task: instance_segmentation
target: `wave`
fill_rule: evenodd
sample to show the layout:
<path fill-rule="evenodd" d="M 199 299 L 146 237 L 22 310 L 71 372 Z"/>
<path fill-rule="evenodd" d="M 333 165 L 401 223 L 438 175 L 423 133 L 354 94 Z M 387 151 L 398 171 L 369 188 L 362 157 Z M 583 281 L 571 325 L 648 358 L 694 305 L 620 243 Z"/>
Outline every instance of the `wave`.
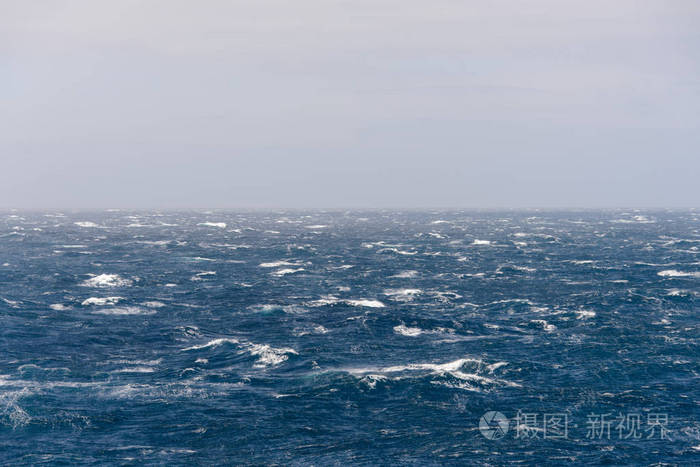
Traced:
<path fill-rule="evenodd" d="M 134 367 L 129 367 L 121 368 L 109 371 L 109 373 L 151 373 L 155 372 L 155 368 L 148 366 L 136 366 Z"/>
<path fill-rule="evenodd" d="M 596 312 L 588 310 L 580 310 L 575 312 L 577 315 L 577 319 L 583 319 L 592 318 L 596 316 Z"/>
<path fill-rule="evenodd" d="M 491 245 L 491 241 L 487 240 L 484 240 L 474 239 L 472 245 Z"/>
<path fill-rule="evenodd" d="M 98 305 L 102 306 L 107 305 L 113 305 L 120 301 L 124 299 L 124 297 L 114 296 L 112 297 L 91 297 L 82 301 L 81 305 L 85 306 L 94 305 Z"/>
<path fill-rule="evenodd" d="M 297 305 L 291 305 L 269 304 L 261 304 L 259 305 L 254 305 L 249 307 L 250 310 L 256 312 L 261 313 L 265 313 L 282 312 L 286 313 L 303 312 L 307 310 Z"/>
<path fill-rule="evenodd" d="M 293 329 L 293 334 L 298 337 L 311 334 L 325 334 L 329 332 L 327 328 L 322 325 L 313 325 L 315 326 L 310 326 L 298 328 Z"/>
<path fill-rule="evenodd" d="M 204 280 L 203 277 L 209 276 L 216 275 L 216 271 L 205 271 L 196 274 L 189 279 L 192 281 L 199 281 Z"/>
<path fill-rule="evenodd" d="M 552 332 L 556 330 L 557 329 L 555 325 L 551 324 L 550 324 L 545 320 L 531 320 L 530 322 L 539 326 L 545 331 L 548 332 Z"/>
<path fill-rule="evenodd" d="M 236 345 L 242 347 L 238 354 L 247 353 L 258 358 L 254 366 L 257 367 L 276 366 L 282 363 L 288 359 L 290 355 L 298 355 L 297 350 L 287 347 L 277 348 L 273 347 L 268 344 L 258 344 L 240 340 L 235 338 L 215 338 L 203 344 L 188 347 L 181 350 L 185 351 L 200 350 L 208 348 L 214 348 L 226 344 Z"/>
<path fill-rule="evenodd" d="M 430 381 L 433 384 L 450 385 L 464 389 L 478 391 L 490 387 L 522 387 L 519 383 L 509 381 L 491 376 L 495 370 L 508 364 L 505 362 L 498 362 L 488 365 L 479 359 L 464 358 L 444 363 L 411 363 L 402 365 L 383 367 L 345 368 L 339 370 L 363 379 L 368 378 L 373 382 L 400 379 L 411 376 L 415 374 L 419 377 L 430 375 L 440 377 L 450 376 L 466 384 L 455 384 L 449 381 L 437 380 Z M 474 382 L 480 386 L 473 386 Z"/>
<path fill-rule="evenodd" d="M 423 291 L 419 289 L 411 289 L 407 288 L 405 289 L 389 289 L 384 291 L 384 295 L 388 296 L 395 300 L 404 301 L 411 301 L 414 297 L 423 293 Z"/>
<path fill-rule="evenodd" d="M 100 228 L 101 226 L 93 222 L 87 221 L 80 221 L 78 222 L 74 222 L 74 224 L 80 227 L 87 228 Z"/>
<path fill-rule="evenodd" d="M 270 273 L 271 275 L 279 277 L 289 274 L 293 274 L 298 272 L 305 271 L 305 269 L 303 268 L 296 268 L 298 269 L 290 268 L 284 268 Z"/>
<path fill-rule="evenodd" d="M 415 255 L 418 253 L 414 251 L 399 250 L 398 248 L 391 247 L 389 248 L 383 248 L 379 250 L 377 250 L 377 253 L 390 252 L 396 253 L 400 255 L 406 255 L 410 256 Z"/>
<path fill-rule="evenodd" d="M 110 315 L 115 315 L 119 316 L 126 315 L 149 315 L 154 314 L 157 312 L 151 309 L 147 310 L 137 307 L 116 307 L 114 308 L 109 308 L 97 310 L 92 312 L 93 314 Z"/>
<path fill-rule="evenodd" d="M 223 222 L 205 222 L 201 223 L 196 224 L 200 226 L 205 226 L 221 228 L 226 228 L 227 226 L 227 224 Z"/>
<path fill-rule="evenodd" d="M 659 276 L 666 277 L 687 277 L 700 278 L 700 272 L 687 272 L 675 270 L 664 270 L 657 273 Z"/>
<path fill-rule="evenodd" d="M 128 279 L 124 279 L 117 274 L 101 274 L 90 278 L 84 281 L 81 285 L 88 287 L 106 288 L 119 287 L 127 287 L 132 285 L 133 281 Z"/>
<path fill-rule="evenodd" d="M 407 270 L 399 273 L 389 277 L 396 278 L 414 278 L 418 276 L 418 271 L 412 270 Z"/>
<path fill-rule="evenodd" d="M 268 268 L 274 268 L 284 266 L 299 266 L 303 263 L 297 262 L 291 262 L 284 260 L 279 260 L 281 261 L 272 262 L 268 262 L 259 264 L 259 267 Z"/>
<path fill-rule="evenodd" d="M 320 299 L 316 300 L 307 303 L 307 305 L 313 307 L 338 304 L 345 304 L 351 306 L 375 308 L 381 308 L 385 307 L 385 304 L 378 300 L 366 299 L 343 299 L 333 296 L 324 296 Z"/>
<path fill-rule="evenodd" d="M 386 306 L 382 302 L 377 300 L 363 299 L 355 299 L 353 300 L 344 300 L 343 302 L 349 305 L 354 306 L 363 307 L 378 308 L 382 308 Z"/>
<path fill-rule="evenodd" d="M 396 334 L 398 334 L 409 337 L 416 337 L 422 334 L 425 331 L 420 328 L 412 327 L 408 327 L 402 324 L 394 327 L 393 329 Z"/>

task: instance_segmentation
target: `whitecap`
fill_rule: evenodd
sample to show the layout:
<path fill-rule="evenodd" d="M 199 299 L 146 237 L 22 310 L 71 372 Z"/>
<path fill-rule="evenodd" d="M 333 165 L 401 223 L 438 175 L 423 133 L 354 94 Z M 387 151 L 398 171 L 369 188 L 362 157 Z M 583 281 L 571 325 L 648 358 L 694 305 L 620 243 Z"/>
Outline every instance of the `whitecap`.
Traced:
<path fill-rule="evenodd" d="M 415 255 L 418 253 L 414 251 L 399 250 L 398 248 L 390 247 L 392 248 L 383 248 L 379 250 L 377 250 L 377 253 L 382 253 L 387 251 L 396 253 L 402 255 L 406 255 L 410 256 Z"/>
<path fill-rule="evenodd" d="M 288 359 L 288 354 L 292 354 L 297 355 L 297 352 L 291 348 L 275 348 L 265 344 L 247 344 L 247 352 L 255 356 L 259 357 L 255 365 L 255 366 L 259 367 L 279 365 L 280 364 Z"/>
<path fill-rule="evenodd" d="M 289 354 L 298 355 L 295 349 L 285 347 L 281 348 L 276 348 L 266 344 L 258 344 L 244 341 L 234 338 L 217 338 L 211 340 L 204 344 L 197 345 L 182 349 L 184 351 L 199 350 L 212 347 L 217 347 L 226 343 L 236 345 L 242 347 L 239 353 L 246 353 L 258 357 L 254 366 L 258 367 L 275 366 L 280 364 L 287 360 Z"/>
<path fill-rule="evenodd" d="M 127 367 L 109 371 L 109 373 L 152 373 L 156 370 L 154 368 L 147 366 L 138 366 L 134 367 Z"/>
<path fill-rule="evenodd" d="M 422 334 L 423 330 L 419 328 L 412 327 L 408 327 L 402 324 L 394 327 L 393 329 L 396 334 L 398 334 L 409 337 L 416 337 Z"/>
<path fill-rule="evenodd" d="M 89 228 L 97 228 L 101 226 L 93 222 L 87 221 L 81 221 L 79 222 L 74 222 L 74 224 L 80 227 Z"/>
<path fill-rule="evenodd" d="M 491 245 L 491 241 L 487 240 L 484 240 L 474 239 L 472 245 Z"/>
<path fill-rule="evenodd" d="M 55 311 L 63 311 L 70 310 L 71 308 L 62 304 L 52 304 L 48 307 L 51 309 Z"/>
<path fill-rule="evenodd" d="M 441 364 L 437 363 L 412 363 L 387 367 L 373 368 L 357 368 L 343 369 L 343 371 L 355 375 L 377 374 L 383 376 L 395 373 L 414 372 L 427 372 L 431 374 L 440 375 L 448 374 L 464 381 L 469 381 L 487 384 L 503 385 L 513 387 L 520 387 L 520 384 L 504 380 L 484 376 L 474 373 L 467 373 L 463 371 L 465 366 L 475 366 L 477 373 L 490 367 L 483 364 L 480 359 L 463 358 Z M 507 362 L 499 362 L 502 366 Z"/>
<path fill-rule="evenodd" d="M 216 275 L 216 271 L 205 271 L 196 274 L 189 279 L 192 281 L 199 281 L 203 280 L 203 277 Z"/>
<path fill-rule="evenodd" d="M 411 289 L 407 288 L 405 289 L 389 289 L 384 291 L 384 295 L 386 295 L 396 300 L 410 301 L 417 295 L 424 293 L 419 289 Z"/>
<path fill-rule="evenodd" d="M 321 229 L 326 228 L 329 226 L 327 225 L 307 225 L 309 226 L 305 226 L 305 228 L 310 229 Z"/>
<path fill-rule="evenodd" d="M 85 306 L 92 305 L 102 305 L 100 306 L 108 305 L 112 305 L 117 303 L 118 301 L 123 300 L 123 297 L 113 296 L 115 297 L 91 297 L 82 301 L 81 305 Z"/>
<path fill-rule="evenodd" d="M 90 278 L 84 281 L 81 285 L 88 287 L 97 287 L 101 288 L 112 287 L 127 287 L 131 285 L 133 281 L 121 277 L 117 274 L 101 274 Z"/>
<path fill-rule="evenodd" d="M 196 224 L 200 226 L 205 226 L 221 228 L 226 228 L 227 226 L 227 224 L 223 222 L 205 222 L 201 223 Z"/>
<path fill-rule="evenodd" d="M 93 314 L 110 315 L 148 315 L 156 313 L 154 310 L 145 310 L 141 308 L 137 307 L 116 307 L 114 308 L 108 308 L 97 310 L 92 312 Z"/>
<path fill-rule="evenodd" d="M 295 336 L 301 337 L 302 336 L 312 334 L 325 334 L 329 332 L 328 329 L 321 325 L 316 325 L 311 327 L 295 328 L 293 332 Z"/>
<path fill-rule="evenodd" d="M 700 272 L 687 272 L 675 270 L 666 270 L 656 273 L 660 276 L 665 277 L 687 277 L 700 278 Z"/>
<path fill-rule="evenodd" d="M 389 277 L 396 278 L 414 278 L 418 276 L 418 271 L 412 270 L 407 270 L 399 273 Z"/>
<path fill-rule="evenodd" d="M 377 308 L 381 308 L 386 306 L 382 302 L 377 300 L 361 299 L 356 299 L 354 300 L 344 300 L 345 303 L 352 306 L 364 307 Z"/>
<path fill-rule="evenodd" d="M 301 264 L 297 262 L 291 262 L 284 260 L 279 261 L 264 263 L 259 264 L 260 267 L 267 268 L 274 268 L 284 266 L 298 266 Z"/>
<path fill-rule="evenodd" d="M 193 346 L 182 349 L 184 351 L 197 350 L 212 347 L 217 347 L 225 343 L 238 344 L 240 340 L 233 338 L 217 338 L 211 340 L 204 344 L 198 345 Z"/>
<path fill-rule="evenodd" d="M 291 268 L 285 268 L 275 271 L 274 271 L 270 274 L 279 277 L 289 274 L 292 274 L 306 270 L 303 268 L 299 268 L 295 269 Z"/>
<path fill-rule="evenodd" d="M 556 330 L 556 326 L 548 323 L 546 320 L 530 320 L 531 323 L 539 325 L 544 331 L 548 332 L 552 332 Z"/>

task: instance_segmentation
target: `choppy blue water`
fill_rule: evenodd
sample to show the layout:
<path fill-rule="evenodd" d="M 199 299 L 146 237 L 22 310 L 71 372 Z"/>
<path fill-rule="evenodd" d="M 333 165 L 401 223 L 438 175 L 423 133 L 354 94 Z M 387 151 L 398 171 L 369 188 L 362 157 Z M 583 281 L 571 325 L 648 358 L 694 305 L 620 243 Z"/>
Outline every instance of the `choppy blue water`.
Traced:
<path fill-rule="evenodd" d="M 660 462 L 682 465 L 700 464 L 699 320 L 700 212 L 383 212 L 157 213 L 112 211 L 100 213 L 5 213 L 0 216 L 0 455 L 1 463 L 196 464 L 434 465 L 439 464 L 650 464 Z"/>

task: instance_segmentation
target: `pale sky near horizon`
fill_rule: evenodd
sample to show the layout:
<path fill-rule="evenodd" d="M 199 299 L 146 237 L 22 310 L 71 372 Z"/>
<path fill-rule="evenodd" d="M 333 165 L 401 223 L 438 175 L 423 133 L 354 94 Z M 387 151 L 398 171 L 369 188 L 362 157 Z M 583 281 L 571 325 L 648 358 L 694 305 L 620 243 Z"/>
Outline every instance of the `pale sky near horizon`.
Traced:
<path fill-rule="evenodd" d="M 0 0 L 0 208 L 226 208 L 467 207 L 700 207 L 700 2 L 691 0 L 550 0 L 500 1 L 414 0 L 186 1 L 178 0 L 44 1 Z"/>

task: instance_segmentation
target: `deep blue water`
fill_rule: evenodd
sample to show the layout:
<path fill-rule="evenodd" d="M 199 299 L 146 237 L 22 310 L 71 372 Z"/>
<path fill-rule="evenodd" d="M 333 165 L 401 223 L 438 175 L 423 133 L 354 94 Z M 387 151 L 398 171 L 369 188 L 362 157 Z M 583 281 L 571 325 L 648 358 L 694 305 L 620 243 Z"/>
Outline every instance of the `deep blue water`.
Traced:
<path fill-rule="evenodd" d="M 282 212 L 254 213 L 206 212 L 166 213 L 113 211 L 99 213 L 5 212 L 0 217 L 0 461 L 5 464 L 91 464 L 478 465 L 655 464 L 700 465 L 700 363 L 698 305 L 700 274 L 700 213 L 620 211 L 592 212 Z M 507 420 L 499 433 L 492 422 L 479 429 L 480 418 L 488 411 L 499 411 Z"/>

